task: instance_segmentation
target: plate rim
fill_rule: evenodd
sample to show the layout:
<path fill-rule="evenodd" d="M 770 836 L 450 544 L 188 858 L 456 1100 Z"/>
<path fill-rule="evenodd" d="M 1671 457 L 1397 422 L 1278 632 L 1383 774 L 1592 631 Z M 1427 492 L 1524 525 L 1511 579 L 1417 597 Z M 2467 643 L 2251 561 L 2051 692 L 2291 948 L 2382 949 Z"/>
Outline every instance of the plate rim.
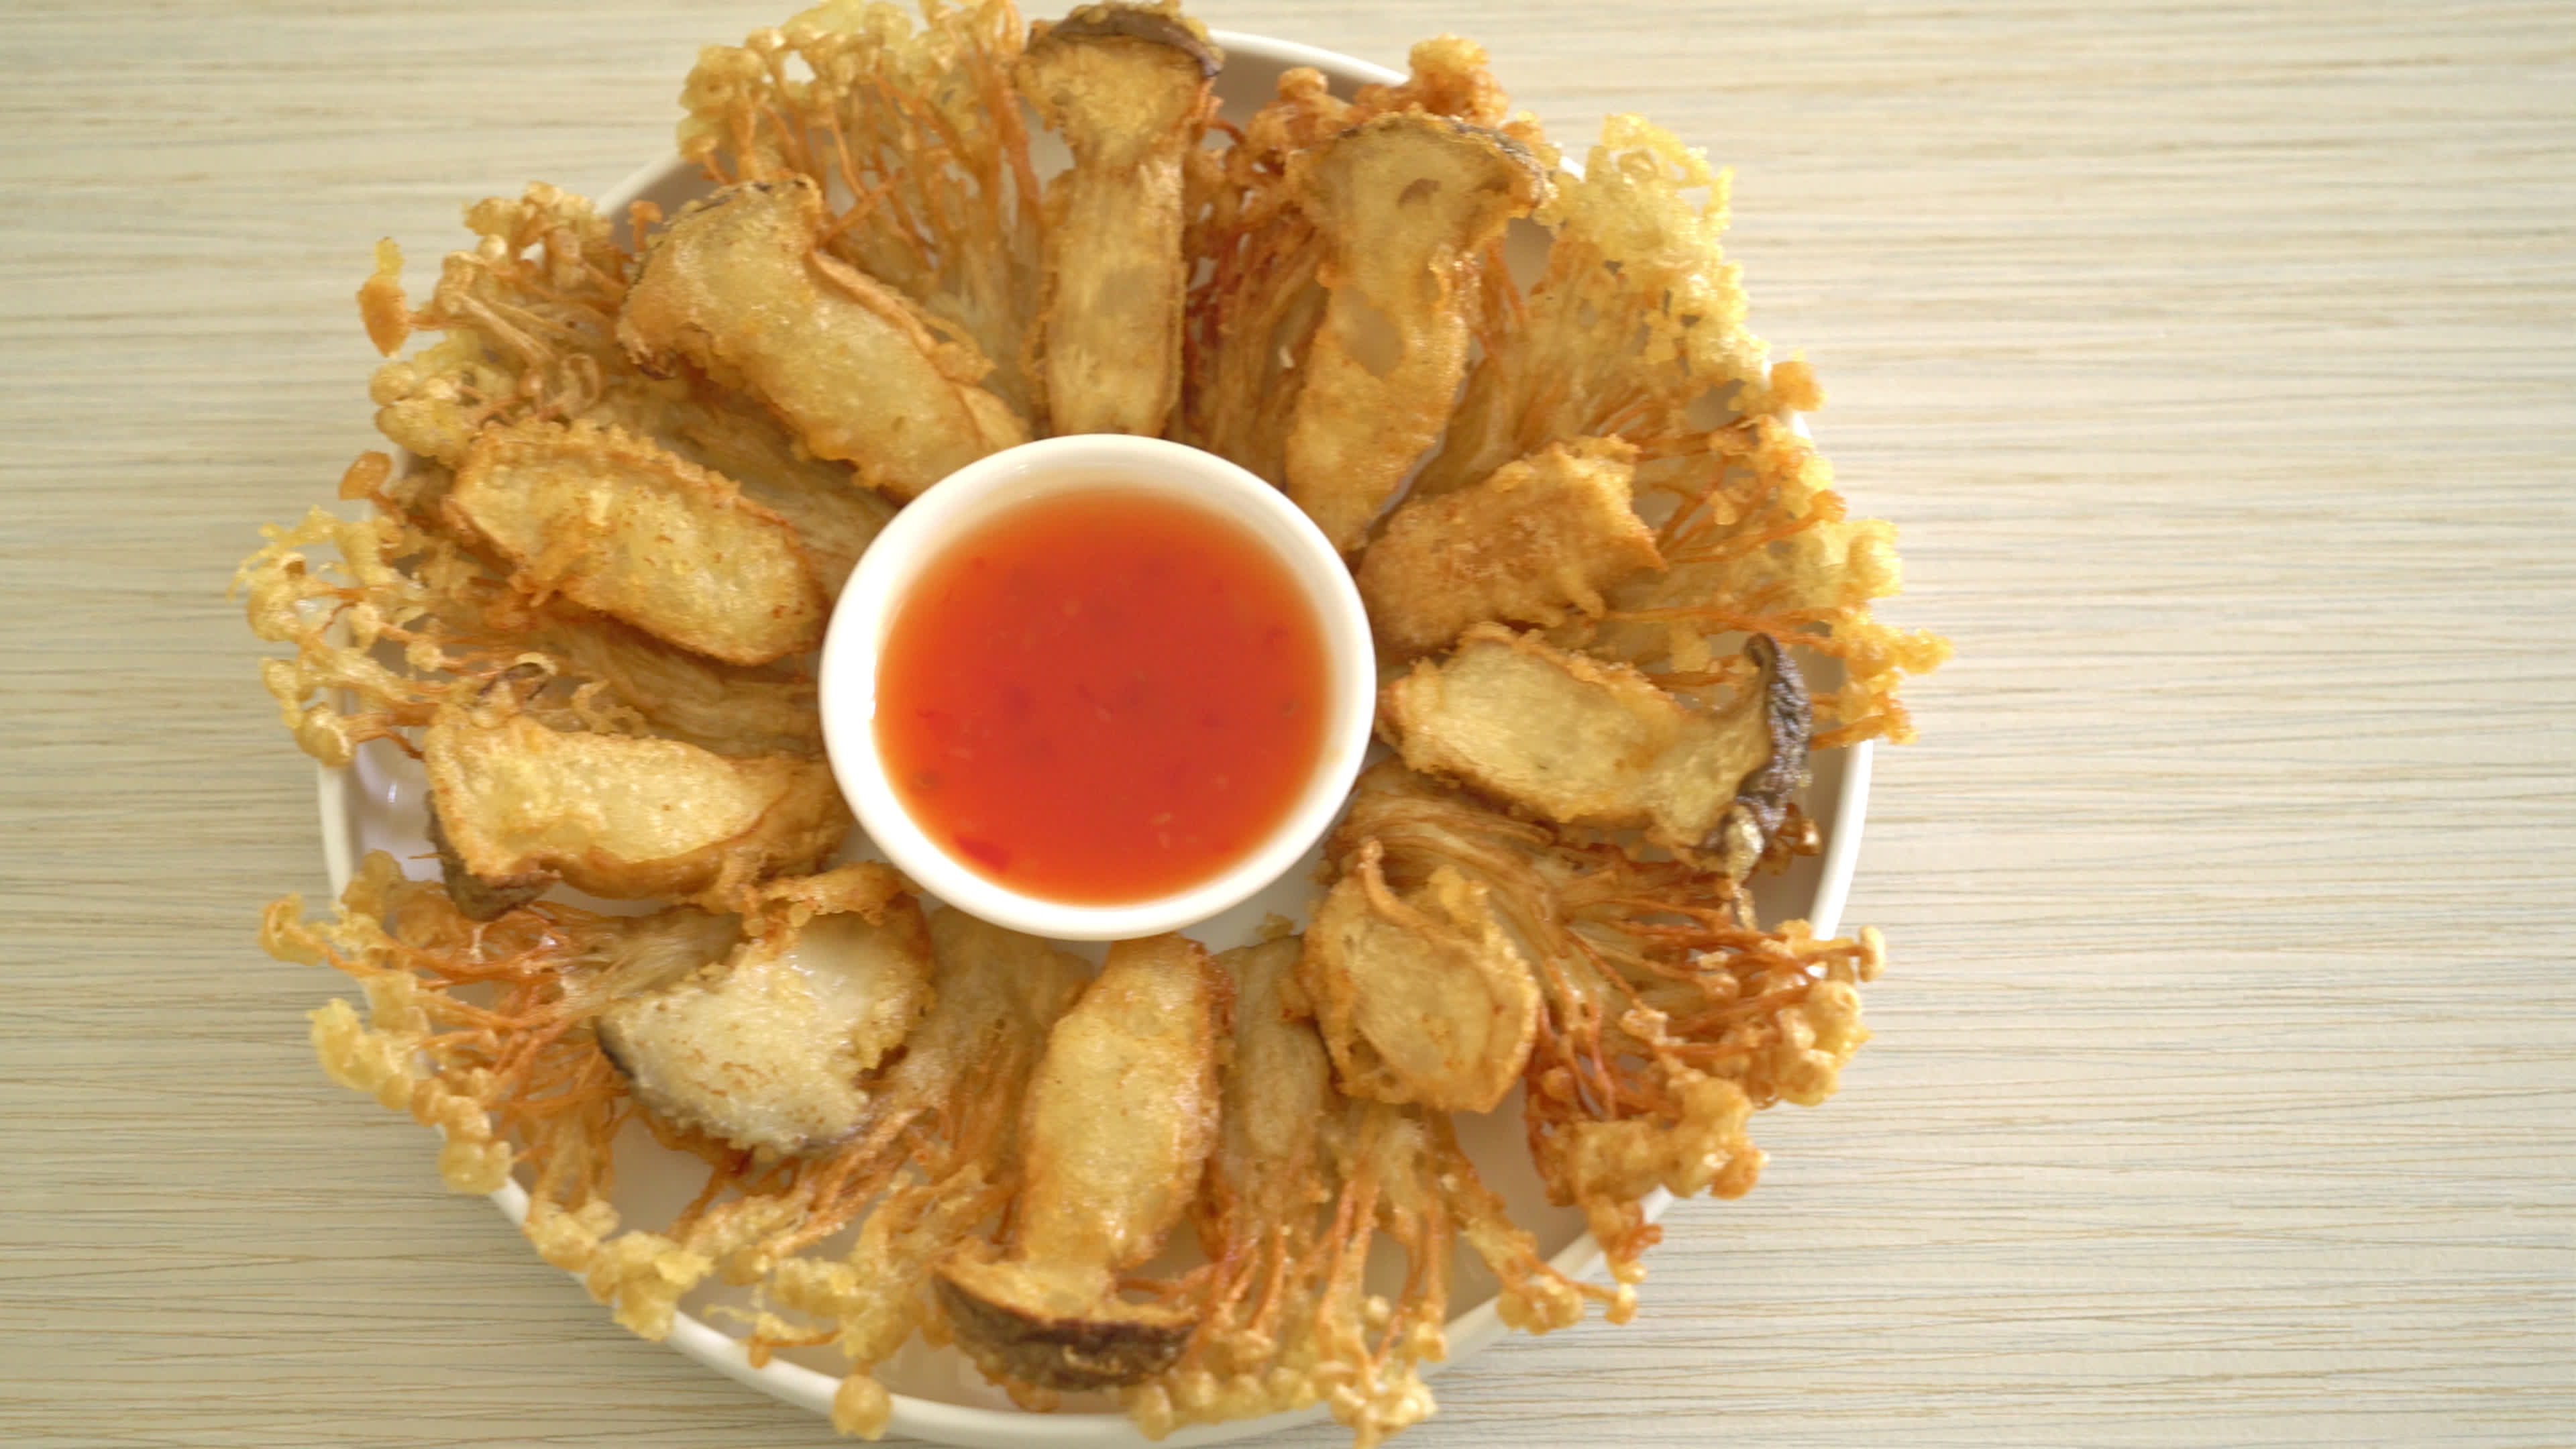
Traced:
<path fill-rule="evenodd" d="M 1264 1435 L 1328 1417 L 1325 1402 L 1275 1414 L 1178 1429 L 1160 1439 L 1150 1439 L 1123 1413 L 1095 1412 L 1056 1414 L 950 1404 L 889 1391 L 891 1414 L 885 1434 L 977 1449 L 1185 1449 Z M 683 1310 L 661 1343 L 749 1388 L 828 1418 L 841 1379 L 780 1357 L 755 1367 L 742 1341 Z M 1875 742 L 1864 740 L 1840 750 L 1841 775 L 1808 920 L 1819 937 L 1836 935 L 1854 878 L 1872 779 Z M 1211 28 L 1209 37 L 1232 58 L 1240 53 L 1288 69 L 1308 65 L 1348 85 L 1401 83 L 1402 73 L 1331 50 L 1250 33 Z M 356 867 L 350 783 L 354 768 L 316 763 L 323 854 L 335 901 L 345 891 Z M 1491 1346 L 1507 1333 L 1496 1296 L 1474 1305 L 1445 1322 L 1446 1356 L 1422 1369 L 1432 1375 Z M 613 217 L 688 165 L 676 152 L 636 169 L 593 201 L 600 214 Z M 1572 1277 L 1593 1277 L 1604 1263 L 1598 1243 L 1587 1228 L 1549 1260 L 1553 1269 Z M 529 1204 L 526 1190 L 513 1180 L 487 1197 L 514 1226 L 523 1226 Z M 1656 1222 L 1674 1199 L 1660 1187 L 1639 1202 L 1644 1222 Z"/>

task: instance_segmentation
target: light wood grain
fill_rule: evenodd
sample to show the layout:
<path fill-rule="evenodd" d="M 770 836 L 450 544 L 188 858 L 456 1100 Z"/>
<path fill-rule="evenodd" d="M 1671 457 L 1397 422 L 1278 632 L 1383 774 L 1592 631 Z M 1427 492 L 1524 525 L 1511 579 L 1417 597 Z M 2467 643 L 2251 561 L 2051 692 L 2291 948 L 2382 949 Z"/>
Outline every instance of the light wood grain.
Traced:
<path fill-rule="evenodd" d="M 2565 1444 L 2576 1440 L 2576 903 L 2576 468 L 2576 36 L 2561 5 L 1819 3 L 1793 7 L 1269 3 L 1203 7 L 1208 21 L 1398 63 L 1407 41 L 1452 27 L 1480 36 L 1519 98 L 1570 141 L 1607 109 L 1643 110 L 1737 167 L 1735 239 L 1764 333 L 1817 363 L 1833 398 L 1816 427 L 1857 507 L 1902 522 L 1911 589 L 1891 612 L 1956 637 L 1960 659 L 1913 692 L 1923 742 L 1884 754 L 1852 917 L 1888 929 L 1898 961 L 1869 1004 L 1877 1036 L 1829 1107 L 1772 1114 L 1768 1179 L 1743 1202 L 1677 1207 L 1637 1324 L 1511 1343 L 1440 1378 L 1443 1413 L 1407 1444 Z M 466 200 L 542 177 L 599 190 L 668 146 L 673 94 L 696 46 L 784 16 L 742 3 L 10 6 L 0 174 L 0 909 L 10 923 L 0 1064 L 0 1440 L 40 1445 L 822 1445 L 824 1426 L 624 1335 L 479 1201 L 440 1192 L 421 1131 L 331 1087 L 310 1063 L 300 1019 L 335 983 L 254 949 L 257 906 L 322 884 L 310 770 L 279 733 L 223 582 L 261 521 L 293 517 L 370 437 L 351 293 L 380 234 L 435 256 Z"/>

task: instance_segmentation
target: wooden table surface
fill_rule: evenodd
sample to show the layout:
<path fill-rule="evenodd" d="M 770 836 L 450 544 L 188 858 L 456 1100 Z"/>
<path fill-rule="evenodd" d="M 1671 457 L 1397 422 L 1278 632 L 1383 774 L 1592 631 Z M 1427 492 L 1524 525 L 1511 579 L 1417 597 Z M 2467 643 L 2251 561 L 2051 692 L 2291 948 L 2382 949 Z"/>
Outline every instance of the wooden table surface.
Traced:
<path fill-rule="evenodd" d="M 2576 962 L 2576 565 L 2576 36 L 2563 5 L 1888 3 L 1717 7 L 1239 1 L 1202 18 L 1398 65 L 1411 39 L 1470 28 L 1521 101 L 1569 138 L 1610 108 L 1644 111 L 1737 168 L 1735 232 L 1763 335 L 1814 360 L 1833 398 L 1815 426 L 1857 508 L 1901 521 L 1910 589 L 1887 612 L 1955 637 L 1959 659 L 1912 691 L 1922 743 L 1883 754 L 1851 920 L 1882 925 L 1897 952 L 1841 1098 L 1762 1123 L 1773 1165 L 1751 1198 L 1673 1210 L 1638 1323 L 1512 1342 L 1439 1378 L 1443 1412 L 1405 1443 L 1846 1445 L 2568 1444 L 2576 1441 Z M 64 5 L 0 12 L 9 123 L 0 142 L 0 912 L 0 1441 L 48 1445 L 824 1445 L 825 1426 L 622 1333 L 480 1201 L 440 1190 L 424 1131 L 330 1085 L 311 1062 L 301 1017 L 340 983 L 258 953 L 255 910 L 280 892 L 324 890 L 311 769 L 280 733 L 225 579 L 263 521 L 294 517 L 371 438 L 352 292 L 380 235 L 425 261 L 454 243 L 459 203 L 540 177 L 597 190 L 668 147 L 677 84 L 696 49 L 784 15 L 733 1 Z M 1346 1443 L 1328 1426 L 1271 1442 Z"/>

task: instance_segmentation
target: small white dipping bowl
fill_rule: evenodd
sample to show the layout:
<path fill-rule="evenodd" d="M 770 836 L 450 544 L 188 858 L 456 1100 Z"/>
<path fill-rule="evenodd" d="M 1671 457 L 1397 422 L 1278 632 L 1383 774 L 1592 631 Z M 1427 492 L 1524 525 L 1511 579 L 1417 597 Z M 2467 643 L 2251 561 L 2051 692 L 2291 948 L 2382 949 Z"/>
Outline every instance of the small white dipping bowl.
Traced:
<path fill-rule="evenodd" d="M 1229 461 L 1173 442 L 1117 435 L 1079 435 L 1037 441 L 988 456 L 951 474 L 904 507 L 864 553 L 838 601 L 820 658 L 821 720 L 831 767 L 862 828 L 893 865 L 932 896 L 987 921 L 1036 936 L 1064 940 L 1129 940 L 1187 927 L 1243 901 L 1287 871 L 1331 825 L 1348 796 L 1371 737 L 1377 675 L 1368 623 L 1349 571 L 1322 532 L 1277 489 Z M 1270 550 L 1296 581 L 1320 628 L 1329 687 L 1322 744 L 1311 775 L 1282 821 L 1233 866 L 1181 891 L 1128 903 L 1081 905 L 1024 894 L 989 880 L 950 854 L 913 818 L 888 776 L 875 729 L 879 664 L 891 627 L 924 571 L 966 536 L 999 517 L 1041 500 L 1104 490 L 1173 497 L 1235 522 Z"/>

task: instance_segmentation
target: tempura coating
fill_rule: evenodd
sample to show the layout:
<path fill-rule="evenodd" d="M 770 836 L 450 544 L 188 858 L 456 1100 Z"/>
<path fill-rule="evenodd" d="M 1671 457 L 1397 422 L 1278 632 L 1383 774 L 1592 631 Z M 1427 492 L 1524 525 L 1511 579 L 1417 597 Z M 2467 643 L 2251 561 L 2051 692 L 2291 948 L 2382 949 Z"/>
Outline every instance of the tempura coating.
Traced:
<path fill-rule="evenodd" d="M 1191 1330 L 1192 1318 L 1171 1308 L 1123 1303 L 1114 1297 L 1115 1275 L 1152 1257 L 1189 1206 L 1217 1136 L 1220 1055 L 1231 1003 L 1230 982 L 1198 944 L 1176 935 L 1113 944 L 1102 972 L 1054 1029 L 1026 1096 L 1020 1144 L 1024 1173 L 1008 1255 L 997 1260 L 971 1254 L 953 1259 L 940 1270 L 941 1297 L 964 1349 L 989 1373 L 1050 1389 L 1098 1388 L 1136 1381 L 1167 1365 Z"/>
<path fill-rule="evenodd" d="M 1490 1112 L 1519 1078 L 1537 1029 L 1539 993 L 1526 957 L 1488 903 L 1488 888 L 1441 866 L 1415 891 L 1398 895 L 1382 878 L 1379 842 L 1367 841 L 1319 905 L 1307 932 L 1299 974 L 1333 1060 L 1340 1089 L 1353 1096 L 1444 1111 Z"/>
<path fill-rule="evenodd" d="M 666 1119 L 695 1126 L 736 1146 L 781 1155 L 811 1154 L 848 1138 L 869 1122 L 875 1104 L 873 1071 L 910 1033 L 934 1002 L 931 942 L 920 906 L 890 867 L 853 865 L 757 896 L 760 904 L 792 902 L 797 909 L 756 917 L 750 940 L 675 982 L 619 996 L 597 1018 L 602 1044 L 629 1078 L 639 1102 Z"/>
<path fill-rule="evenodd" d="M 1445 659 L 1421 661 L 1382 692 L 1381 715 L 1410 768 L 1462 781 L 1560 823 L 1612 828 L 1644 828 L 1655 843 L 1686 848 L 1700 846 L 1715 830 L 1745 777 L 1769 759 L 1772 743 L 1759 709 L 1718 715 L 1691 708 L 1626 666 L 1605 664 L 1494 625 L 1479 625 Z"/>
<path fill-rule="evenodd" d="M 648 371 L 684 358 L 718 382 L 757 395 L 791 425 L 814 454 L 853 463 L 864 482 L 907 500 L 967 462 L 1029 439 L 1026 425 L 1000 398 L 976 385 L 991 367 L 969 342 L 939 338 L 914 303 L 846 263 L 819 250 L 825 220 L 819 188 L 801 175 L 728 187 L 685 210 L 654 237 L 620 314 L 617 338 Z"/>
<path fill-rule="evenodd" d="M 1288 1228 L 1323 1198 L 1322 1137 L 1336 1105 L 1329 1056 L 1299 997 L 1296 979 L 1304 941 L 1293 936 L 1219 953 L 1214 963 L 1229 976 L 1233 989 L 1233 1041 L 1223 1069 L 1219 1140 L 1196 1212 L 1202 1242 L 1212 1260 L 1259 1248 L 1264 1233 Z"/>
<path fill-rule="evenodd" d="M 1355 575 L 1381 654 L 1398 662 L 1444 648 L 1471 626 L 1484 621 L 1552 627 L 1577 614 L 1596 618 L 1606 607 L 1602 591 L 1632 575 L 1662 567 L 1652 532 L 1633 512 L 1629 484 L 1633 449 L 1618 439 L 1582 439 L 1506 464 L 1477 486 L 1437 498 L 1409 500 L 1393 513 L 1361 559 Z"/>
<path fill-rule="evenodd" d="M 835 598 L 860 555 L 895 514 L 895 502 L 863 484 L 850 464 L 816 457 L 801 449 L 778 419 L 758 403 L 713 385 L 690 370 L 673 381 L 682 385 L 684 395 L 662 394 L 630 429 L 646 428 L 662 445 L 735 482 L 747 497 L 787 519 L 827 595 Z"/>
<path fill-rule="evenodd" d="M 1060 23 L 1037 22 L 1016 72 L 1019 90 L 1072 152 L 1072 166 L 1048 184 L 1045 305 L 1040 346 L 1052 430 L 1059 434 L 1116 432 L 1159 437 L 1179 399 L 1185 264 L 1183 253 L 1184 166 L 1212 113 L 1211 84 L 1223 55 L 1176 7 L 1114 3 L 1084 6 Z"/>
<path fill-rule="evenodd" d="M 1639 448 L 1640 492 L 1706 449 L 1704 440 L 1749 416 L 1819 402 L 1804 365 L 1785 364 L 1775 381 L 1766 365 L 1767 347 L 1749 331 L 1740 271 L 1724 254 L 1729 177 L 1703 154 L 1637 116 L 1608 117 L 1580 172 L 1558 170 L 1551 195 L 1533 217 L 1550 231 L 1544 271 L 1534 284 L 1482 318 L 1485 349 L 1468 378 L 1448 433 L 1414 485 L 1429 496 L 1472 485 L 1502 465 L 1560 439 L 1618 434 Z"/>
<path fill-rule="evenodd" d="M 945 908 L 930 917 L 930 932 L 938 964 L 937 1004 L 905 1041 L 903 1054 L 882 1074 L 876 1135 L 917 1122 L 934 1128 L 915 1172 L 897 1180 L 864 1219 L 857 1244 L 842 1261 L 795 1258 L 780 1263 L 775 1281 L 782 1305 L 838 1324 L 837 1345 L 853 1366 L 833 1400 L 832 1421 L 840 1432 L 870 1437 L 883 1433 L 891 1414 L 891 1399 L 872 1371 L 901 1347 L 925 1317 L 929 1274 L 1017 1189 L 1016 1125 L 1027 1079 L 1044 1051 L 1050 1028 L 1080 994 L 1088 968 L 1080 959 L 1038 940 Z"/>
<path fill-rule="evenodd" d="M 1252 116 L 1193 178 L 1194 206 L 1185 250 L 1205 262 L 1189 296 L 1183 407 L 1172 436 L 1221 456 L 1275 483 L 1284 483 L 1286 442 L 1327 295 L 1317 278 L 1328 259 L 1328 244 L 1305 207 L 1300 158 L 1377 117 L 1416 111 L 1506 135 L 1546 165 L 1553 157 L 1534 121 L 1512 116 L 1483 49 L 1456 36 L 1444 36 L 1412 46 L 1409 77 L 1400 84 L 1362 86 L 1350 98 L 1335 96 L 1321 72 L 1300 66 L 1281 75 L 1275 99 Z"/>
<path fill-rule="evenodd" d="M 703 47 L 682 91 L 678 152 L 721 184 L 801 176 L 824 190 L 829 253 L 920 304 L 942 329 L 958 332 L 995 365 L 984 384 L 1037 426 L 1045 416 L 1044 398 L 1029 370 L 1040 294 L 1041 189 L 1012 75 L 1027 29 L 1012 0 L 966 0 L 923 6 L 917 22 L 896 4 L 828 0 L 732 45 Z"/>
<path fill-rule="evenodd" d="M 475 437 L 445 499 L 452 516 L 511 562 L 520 588 L 539 598 L 555 593 L 624 620 L 674 644 L 735 664 L 759 665 L 819 646 L 830 603 L 791 526 L 777 514 L 744 498 L 733 482 L 613 428 L 531 422 L 488 427 Z"/>
<path fill-rule="evenodd" d="M 1331 295 L 1309 353 L 1285 447 L 1286 490 L 1340 549 L 1358 548 L 1370 523 L 1444 427 L 1470 352 L 1470 312 L 1486 254 L 1511 218 L 1526 214 L 1547 192 L 1543 173 L 1526 149 L 1502 134 L 1421 112 L 1402 112 L 1372 119 L 1298 161 L 1292 179 L 1327 248 L 1318 277 Z"/>
<path fill-rule="evenodd" d="M 836 848 L 852 822 L 825 763 L 791 756 L 728 758 L 677 740 L 553 730 L 510 705 L 486 701 L 442 708 L 424 733 L 421 750 L 434 806 L 456 855 L 473 875 L 494 881 L 549 873 L 590 894 L 615 899 L 703 897 L 721 901 L 735 890 L 767 875 L 810 868 Z"/>

